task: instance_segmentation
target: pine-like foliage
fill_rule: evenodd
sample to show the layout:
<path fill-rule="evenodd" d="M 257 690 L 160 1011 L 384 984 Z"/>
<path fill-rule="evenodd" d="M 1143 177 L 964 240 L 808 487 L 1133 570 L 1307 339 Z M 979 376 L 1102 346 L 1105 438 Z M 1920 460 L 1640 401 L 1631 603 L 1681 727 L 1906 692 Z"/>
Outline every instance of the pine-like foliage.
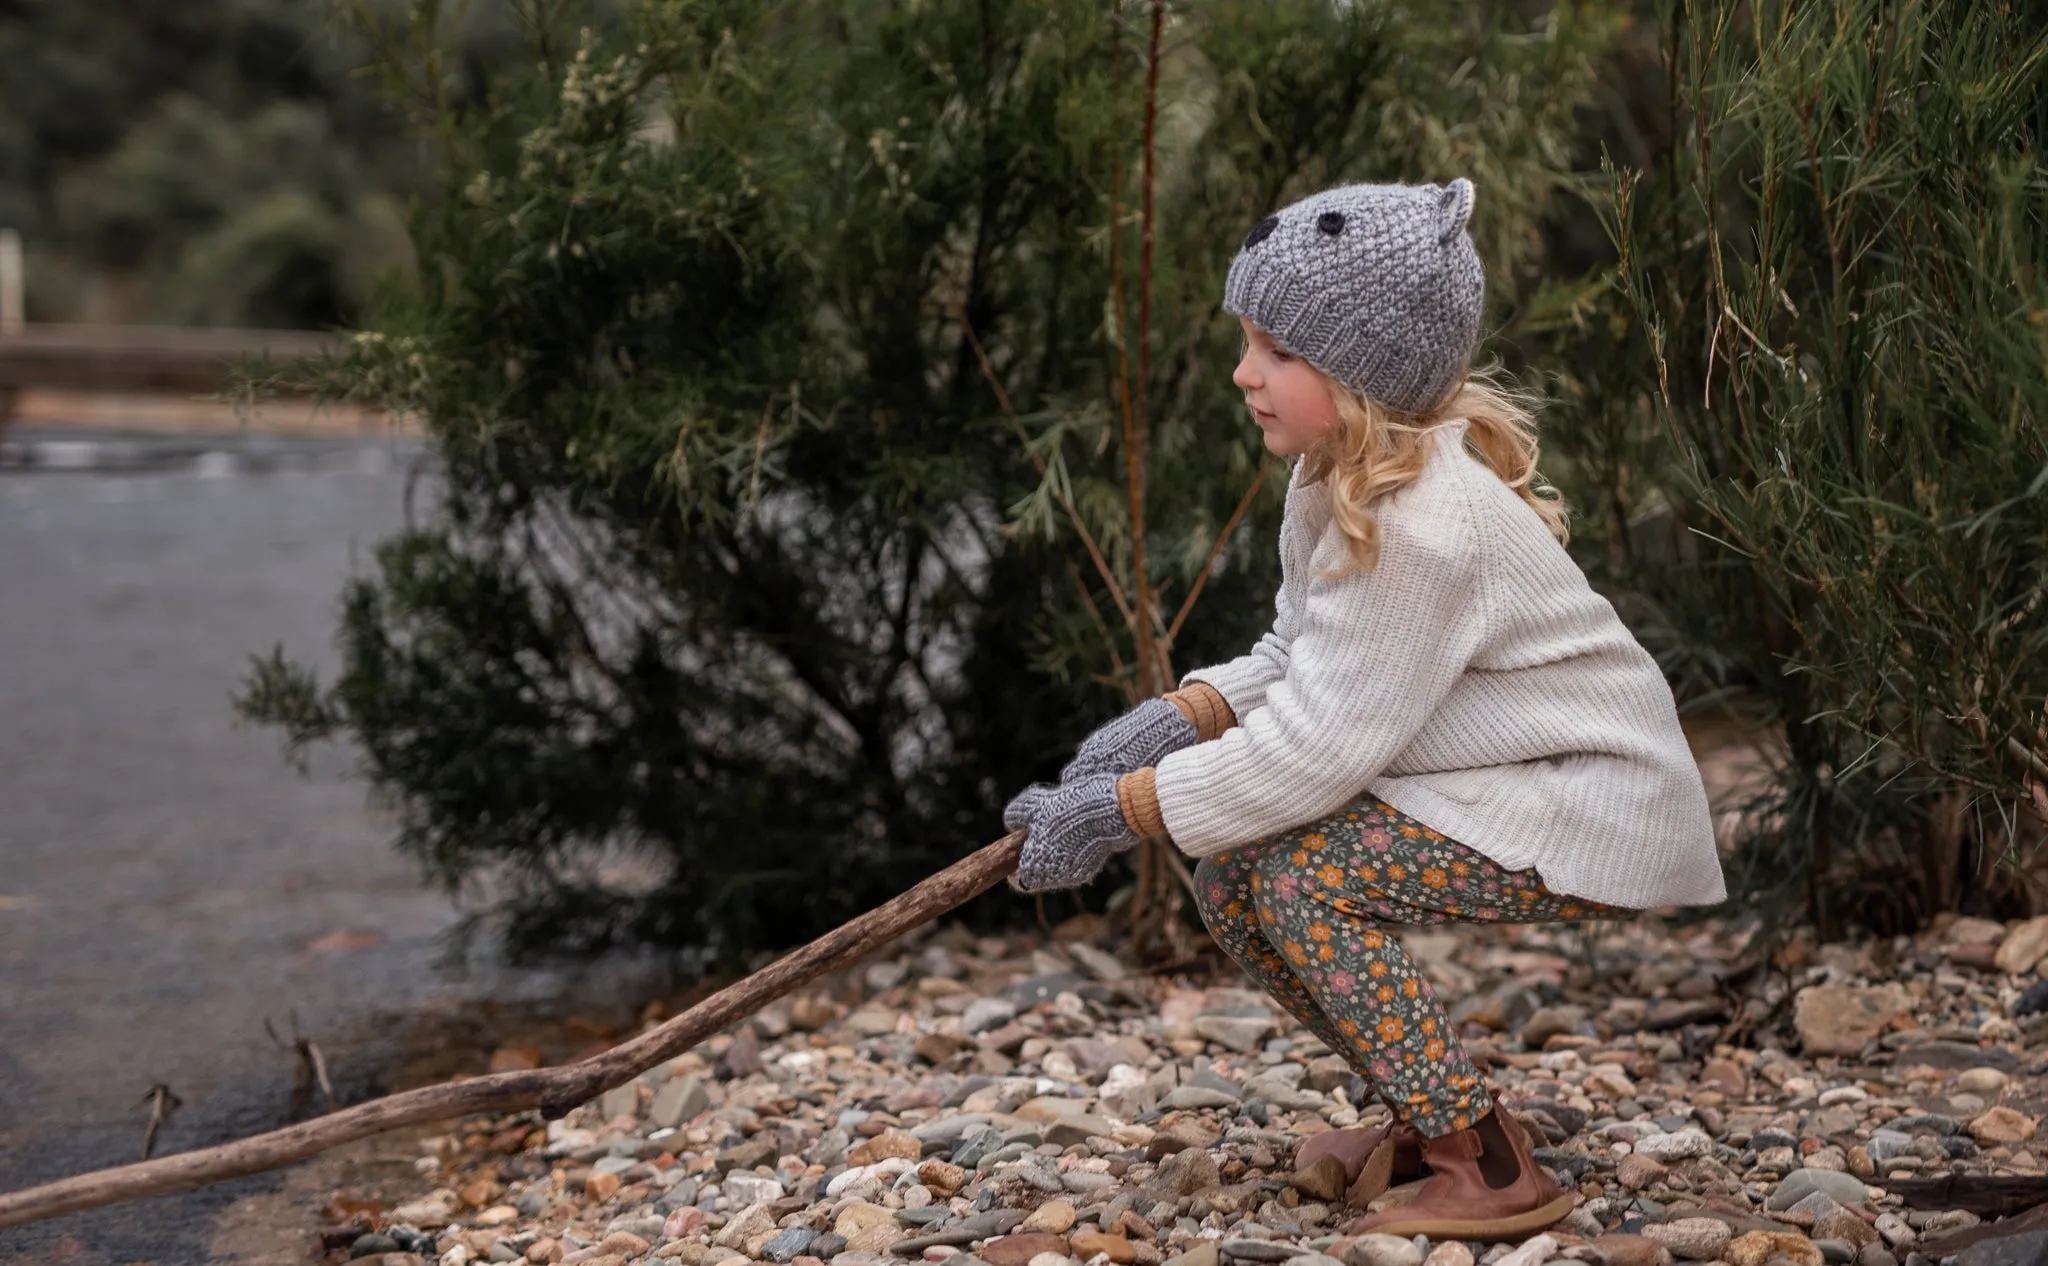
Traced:
<path fill-rule="evenodd" d="M 1477 226 L 1504 282 L 1524 277 L 1603 22 L 1567 5 L 1532 28 L 1447 16 L 1437 5 L 1214 0 L 1167 10 L 1156 63 L 1147 52 L 1152 6 L 1088 1 L 647 0 L 608 17 L 537 4 L 526 72 L 480 88 L 443 57 L 433 4 L 373 33 L 444 173 L 411 222 L 418 281 L 393 285 L 320 385 L 421 418 L 442 464 L 446 505 L 434 520 L 387 543 L 345 596 L 339 677 L 323 684 L 278 655 L 257 663 L 241 705 L 300 744 L 345 733 L 402 823 L 401 845 L 450 887 L 486 882 L 514 945 L 584 947 L 635 941 L 711 947 L 787 944 L 870 905 L 1000 832 L 999 806 L 1126 698 L 1082 593 L 1103 575 L 1045 521 L 1064 497 L 1104 544 L 1105 568 L 1129 578 L 1117 428 L 1130 366 L 1117 347 L 1149 339 L 1151 583 L 1179 602 L 1255 473 L 1261 451 L 1228 379 L 1237 331 L 1217 309 L 1223 269 L 1246 227 L 1281 201 L 1337 179 L 1477 177 L 1493 191 Z M 1268 480 L 1171 649 L 1182 668 L 1239 652 L 1269 620 L 1280 480 Z M 1140 94 L 1157 66 L 1155 199 L 1142 198 Z M 1149 305 L 1132 270 L 1146 233 L 1155 239 Z M 1120 233 L 1123 287 L 1113 285 L 1111 232 Z"/>
<path fill-rule="evenodd" d="M 1667 665 L 1700 685 L 1718 682 L 1759 690 L 1786 740 L 1770 797 L 1751 814 L 1743 876 L 1808 902 L 1826 934 L 1848 916 L 1893 929 L 1962 903 L 2007 909 L 2035 883 L 2048 767 L 2048 266 L 2048 11 L 2025 4 L 1856 0 L 1798 3 L 1715 0 L 1665 14 L 1671 145 L 1647 173 L 1615 173 L 1608 210 L 1627 305 L 1580 344 L 1581 426 L 1605 436 L 1607 507 L 1623 507 L 1611 568 L 1633 585 L 1640 612 L 1661 615 Z M 1660 476 L 1659 431 L 1684 458 Z"/>

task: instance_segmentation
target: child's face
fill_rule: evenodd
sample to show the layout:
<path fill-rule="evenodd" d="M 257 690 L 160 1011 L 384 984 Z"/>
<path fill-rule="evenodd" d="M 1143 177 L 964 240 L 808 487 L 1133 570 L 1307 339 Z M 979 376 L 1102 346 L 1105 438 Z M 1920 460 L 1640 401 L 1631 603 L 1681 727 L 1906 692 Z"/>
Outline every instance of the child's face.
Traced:
<path fill-rule="evenodd" d="M 1306 362 L 1280 348 L 1268 334 L 1240 316 L 1247 344 L 1232 379 L 1244 392 L 1268 450 L 1278 456 L 1292 456 L 1310 450 L 1337 421 L 1336 408 L 1320 375 Z"/>

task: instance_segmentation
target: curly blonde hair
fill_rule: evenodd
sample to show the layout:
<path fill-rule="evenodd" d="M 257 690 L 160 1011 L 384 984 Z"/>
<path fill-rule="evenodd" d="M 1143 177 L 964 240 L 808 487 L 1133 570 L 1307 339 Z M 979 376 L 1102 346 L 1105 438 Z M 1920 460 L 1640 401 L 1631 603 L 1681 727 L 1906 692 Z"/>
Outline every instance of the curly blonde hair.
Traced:
<path fill-rule="evenodd" d="M 1412 414 L 1392 410 L 1356 392 L 1317 369 L 1335 405 L 1338 420 L 1322 441 L 1303 456 L 1302 482 L 1329 479 L 1332 518 L 1349 543 L 1350 562 L 1332 578 L 1375 567 L 1380 553 L 1380 526 L 1371 508 L 1379 499 L 1412 484 L 1424 470 L 1430 433 L 1463 417 L 1469 423 L 1465 441 L 1474 454 L 1536 511 L 1561 544 L 1568 539 L 1568 512 L 1558 493 L 1537 472 L 1536 414 L 1542 398 L 1517 387 L 1497 362 L 1472 370 L 1433 410 Z"/>

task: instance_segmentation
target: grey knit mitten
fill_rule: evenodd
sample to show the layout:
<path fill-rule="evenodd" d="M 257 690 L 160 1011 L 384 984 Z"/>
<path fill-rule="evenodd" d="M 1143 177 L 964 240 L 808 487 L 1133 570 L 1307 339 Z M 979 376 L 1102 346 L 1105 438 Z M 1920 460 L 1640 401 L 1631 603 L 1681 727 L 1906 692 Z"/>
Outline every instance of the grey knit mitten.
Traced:
<path fill-rule="evenodd" d="M 1118 773 L 1095 773 L 1052 787 L 1031 816 L 1016 875 L 1009 882 L 1016 891 L 1031 893 L 1078 886 L 1091 880 L 1113 854 L 1139 843 L 1123 816 L 1117 793 Z"/>
<path fill-rule="evenodd" d="M 1119 775 L 1157 764 L 1166 755 L 1199 742 L 1198 729 L 1179 708 L 1165 698 L 1157 697 L 1142 701 L 1127 712 L 1097 728 L 1082 742 L 1059 776 L 1062 784 L 1093 774 L 1106 773 Z M 1036 784 L 1015 796 L 1002 815 L 1007 830 L 1023 829 L 1052 788 L 1046 784 Z"/>

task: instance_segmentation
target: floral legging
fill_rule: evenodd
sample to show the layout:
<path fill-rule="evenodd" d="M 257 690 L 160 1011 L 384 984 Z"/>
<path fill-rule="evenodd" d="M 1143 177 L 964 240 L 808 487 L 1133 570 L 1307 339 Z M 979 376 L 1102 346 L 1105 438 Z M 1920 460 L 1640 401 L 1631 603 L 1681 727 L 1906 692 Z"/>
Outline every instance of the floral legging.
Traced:
<path fill-rule="evenodd" d="M 1202 859 L 1195 874 L 1198 907 L 1214 938 L 1237 963 L 1335 1052 L 1345 1057 L 1393 1112 L 1430 1138 L 1468 1128 L 1492 1108 L 1492 1100 L 1425 978 L 1379 923 L 1426 925 L 1457 921 L 1522 923 L 1629 917 L 1637 912 L 1551 893 L 1533 870 L 1510 871 L 1368 795 L 1326 818 Z"/>

